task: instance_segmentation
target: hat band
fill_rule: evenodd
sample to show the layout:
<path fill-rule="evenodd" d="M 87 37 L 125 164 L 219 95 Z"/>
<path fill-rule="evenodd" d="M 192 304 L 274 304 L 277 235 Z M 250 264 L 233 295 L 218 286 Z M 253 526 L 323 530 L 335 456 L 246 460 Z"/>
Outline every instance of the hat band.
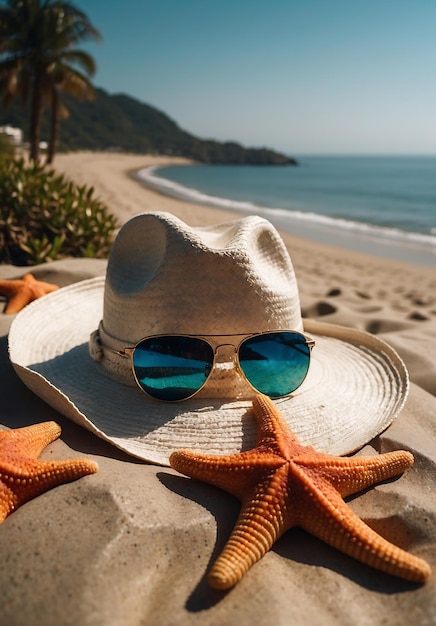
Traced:
<path fill-rule="evenodd" d="M 129 363 L 126 359 L 121 358 L 117 355 L 117 351 L 121 350 L 125 343 L 108 334 L 105 330 L 102 321 L 101 321 L 97 330 L 90 334 L 88 346 L 91 358 L 97 363 L 102 364 L 102 372 L 111 378 L 131 387 L 136 387 L 136 382 L 132 370 Z"/>

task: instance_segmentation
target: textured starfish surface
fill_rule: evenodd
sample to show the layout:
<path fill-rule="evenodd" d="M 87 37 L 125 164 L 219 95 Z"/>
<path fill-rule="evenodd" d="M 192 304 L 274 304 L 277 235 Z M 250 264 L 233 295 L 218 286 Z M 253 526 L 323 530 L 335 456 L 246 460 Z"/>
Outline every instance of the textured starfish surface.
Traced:
<path fill-rule="evenodd" d="M 310 446 L 301 445 L 272 401 L 267 396 L 257 395 L 252 402 L 258 425 L 257 447 L 249 451 L 224 456 L 200 454 L 187 450 L 175 451 L 170 457 L 171 466 L 183 474 L 217 486 L 240 499 L 242 503 L 240 514 L 230 538 L 208 575 L 208 582 L 215 588 L 228 589 L 237 583 L 251 566 L 261 558 L 287 529 L 298 526 L 359 561 L 393 575 L 422 584 L 431 573 L 427 563 L 385 540 L 367 525 L 348 507 L 343 498 L 388 478 L 398 475 L 413 464 L 413 455 L 405 450 L 366 457 L 339 457 L 317 452 Z"/>
<path fill-rule="evenodd" d="M 6 431 L 0 431 L 0 524 L 11 513 L 24 503 L 57 485 L 73 481 L 85 475 L 94 473 L 99 469 L 95 462 L 85 459 L 78 459 L 62 461 L 54 461 L 38 460 L 38 457 L 48 444 L 58 438 L 61 432 L 59 425 L 54 422 L 46 422 L 35 425 Z"/>
<path fill-rule="evenodd" d="M 38 281 L 32 274 L 28 273 L 22 279 L 10 280 L 0 280 L 0 295 L 6 296 L 8 302 L 3 313 L 9 314 L 13 314 L 18 312 L 31 302 L 45 295 L 58 289 L 57 285 L 52 284 L 42 281 Z"/>

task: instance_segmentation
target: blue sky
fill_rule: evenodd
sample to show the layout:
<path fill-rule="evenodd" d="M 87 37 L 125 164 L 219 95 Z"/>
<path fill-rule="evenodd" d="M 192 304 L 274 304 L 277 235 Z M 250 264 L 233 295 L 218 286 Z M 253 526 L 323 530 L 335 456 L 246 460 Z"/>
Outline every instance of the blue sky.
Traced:
<path fill-rule="evenodd" d="M 103 42 L 80 45 L 93 55 L 99 67 L 93 83 L 112 93 L 126 93 L 165 112 L 183 128 L 199 137 L 238 141 L 249 146 L 268 146 L 296 156 L 309 153 L 436 154 L 436 0 L 74 0 L 103 35 Z"/>

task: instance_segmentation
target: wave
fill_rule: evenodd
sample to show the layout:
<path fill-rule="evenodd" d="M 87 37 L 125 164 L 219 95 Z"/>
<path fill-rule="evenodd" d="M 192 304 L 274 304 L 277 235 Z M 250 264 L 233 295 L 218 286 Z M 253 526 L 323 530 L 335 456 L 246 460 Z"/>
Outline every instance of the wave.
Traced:
<path fill-rule="evenodd" d="M 150 167 L 136 171 L 136 177 L 145 184 L 167 195 L 198 204 L 240 212 L 262 215 L 274 223 L 280 222 L 280 228 L 290 233 L 295 232 L 293 228 L 296 224 L 321 227 L 337 234 L 339 233 L 357 236 L 381 243 L 394 243 L 409 247 L 424 249 L 432 254 L 436 254 L 436 227 L 432 229 L 430 234 L 406 231 L 399 228 L 376 225 L 372 223 L 362 222 L 328 216 L 314 212 L 261 206 L 249 201 L 238 201 L 206 194 L 196 189 L 188 187 L 156 175 L 155 172 L 159 167 Z"/>
<path fill-rule="evenodd" d="M 261 208 L 253 203 L 247 201 L 242 202 L 209 195 L 197 190 L 155 175 L 154 173 L 158 166 L 147 167 L 136 172 L 137 177 L 143 182 L 152 187 L 168 195 L 199 204 L 239 211 L 252 211 Z"/>

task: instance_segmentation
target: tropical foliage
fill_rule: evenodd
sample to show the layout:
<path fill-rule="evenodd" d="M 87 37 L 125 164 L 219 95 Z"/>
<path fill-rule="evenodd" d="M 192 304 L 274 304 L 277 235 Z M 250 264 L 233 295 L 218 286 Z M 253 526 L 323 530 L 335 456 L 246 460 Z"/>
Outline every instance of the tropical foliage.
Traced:
<path fill-rule="evenodd" d="M 5 0 L 0 9 L 0 91 L 6 104 L 19 97 L 23 103 L 29 102 L 30 120 L 29 128 L 30 156 L 34 161 L 38 160 L 39 154 L 41 116 L 45 107 L 49 107 L 51 118 L 50 138 L 47 161 L 51 162 L 55 153 L 60 119 L 69 113 L 61 101 L 61 92 L 67 92 L 78 98 L 92 97 L 93 90 L 89 78 L 95 71 L 94 59 L 87 53 L 75 47 L 78 42 L 87 39 L 99 40 L 100 34 L 92 25 L 84 13 L 75 7 L 72 3 L 59 0 Z"/>
<path fill-rule="evenodd" d="M 86 186 L 78 186 L 44 166 L 34 162 L 29 164 L 22 159 L 12 159 L 2 158 L 0 162 L 0 262 L 18 265 L 31 265 L 66 257 L 92 257 L 103 258 L 107 257 L 117 225 L 116 220 L 99 200 L 95 198 L 93 189 Z"/>

